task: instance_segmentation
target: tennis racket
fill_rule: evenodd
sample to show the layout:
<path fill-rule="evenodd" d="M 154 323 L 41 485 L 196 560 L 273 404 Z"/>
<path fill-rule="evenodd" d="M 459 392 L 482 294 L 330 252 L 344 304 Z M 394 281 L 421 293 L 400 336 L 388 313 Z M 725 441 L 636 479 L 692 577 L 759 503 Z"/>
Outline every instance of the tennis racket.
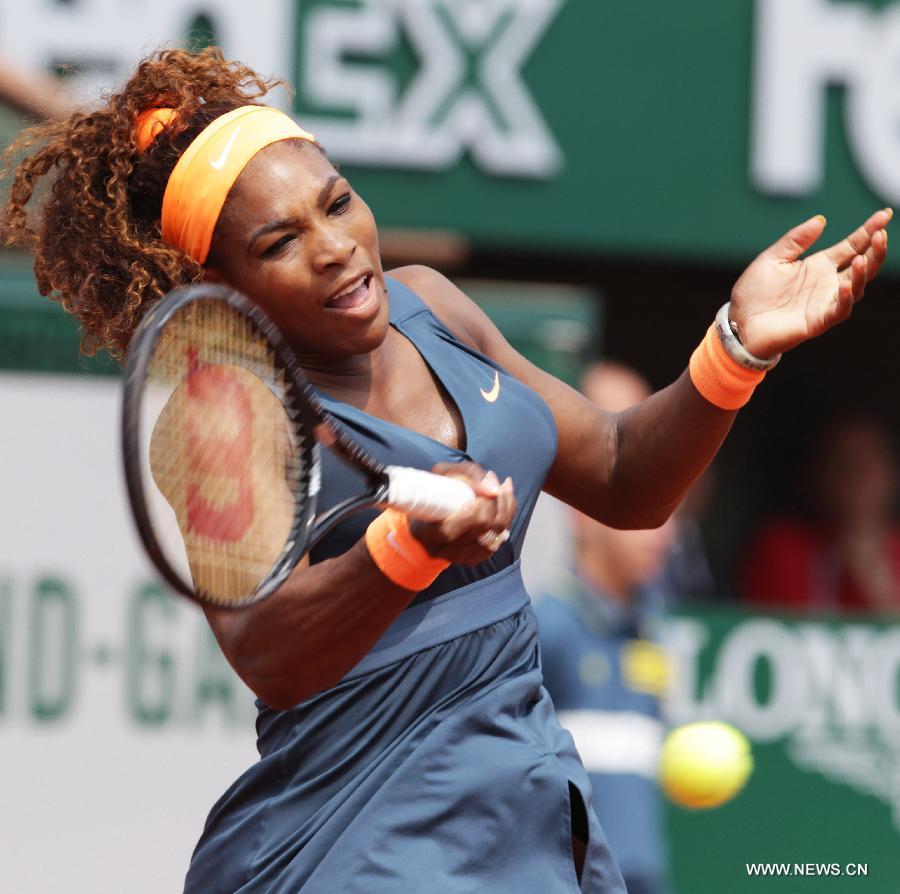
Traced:
<path fill-rule="evenodd" d="M 257 602 L 276 591 L 304 555 L 337 523 L 364 508 L 393 506 L 425 521 L 441 520 L 474 498 L 474 491 L 461 480 L 381 463 L 357 445 L 321 402 L 277 328 L 257 306 L 239 292 L 216 284 L 202 284 L 174 290 L 146 315 L 131 341 L 125 371 L 122 416 L 122 442 L 127 494 L 141 540 L 153 564 L 176 591 L 201 603 L 236 608 Z M 366 476 L 365 490 L 317 516 L 322 446 L 336 452 Z"/>

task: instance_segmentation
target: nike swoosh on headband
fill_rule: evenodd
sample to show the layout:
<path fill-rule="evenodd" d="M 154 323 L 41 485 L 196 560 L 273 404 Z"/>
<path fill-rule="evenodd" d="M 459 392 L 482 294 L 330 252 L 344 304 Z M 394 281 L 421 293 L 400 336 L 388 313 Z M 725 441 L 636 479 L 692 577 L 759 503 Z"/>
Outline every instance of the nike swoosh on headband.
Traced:
<path fill-rule="evenodd" d="M 242 125 L 238 125 L 233 132 L 225 146 L 219 158 L 209 161 L 210 165 L 217 170 L 221 170 L 225 164 L 240 130 Z"/>
<path fill-rule="evenodd" d="M 482 396 L 485 401 L 492 403 L 496 401 L 500 392 L 500 384 L 498 371 L 494 370 L 494 383 L 491 389 L 487 392 L 483 389 L 479 389 Z"/>

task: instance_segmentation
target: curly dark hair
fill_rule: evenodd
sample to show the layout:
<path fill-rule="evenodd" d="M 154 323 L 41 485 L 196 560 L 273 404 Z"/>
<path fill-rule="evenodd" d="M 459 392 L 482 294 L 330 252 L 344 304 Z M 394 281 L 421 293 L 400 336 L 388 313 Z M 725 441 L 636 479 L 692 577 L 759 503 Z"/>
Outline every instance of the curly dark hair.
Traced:
<path fill-rule="evenodd" d="M 34 253 L 34 269 L 40 293 L 57 301 L 82 324 L 82 353 L 91 354 L 104 347 L 121 359 L 135 328 L 148 308 L 174 287 L 200 281 L 204 268 L 180 250 L 162 241 L 160 227 L 162 199 L 170 173 L 184 150 L 214 118 L 259 99 L 283 81 L 264 78 L 248 67 L 225 60 L 218 48 L 209 48 L 199 53 L 163 49 L 144 60 L 121 91 L 110 96 L 103 108 L 29 128 L 4 152 L 3 177 L 13 176 L 8 197 L 0 212 L 0 239 L 4 244 L 24 246 Z M 179 117 L 141 154 L 133 137 L 139 113 L 156 105 L 177 109 Z M 36 222 L 30 222 L 26 207 L 34 197 L 37 207 Z M 47 187 L 34 196 L 44 176 Z"/>

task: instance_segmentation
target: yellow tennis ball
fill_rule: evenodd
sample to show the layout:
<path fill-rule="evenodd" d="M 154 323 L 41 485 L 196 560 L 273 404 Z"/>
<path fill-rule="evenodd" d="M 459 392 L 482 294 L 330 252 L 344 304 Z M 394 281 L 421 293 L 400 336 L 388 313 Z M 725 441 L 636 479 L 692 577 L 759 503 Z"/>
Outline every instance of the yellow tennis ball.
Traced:
<path fill-rule="evenodd" d="M 717 807 L 735 796 L 744 786 L 753 768 L 753 761 L 749 742 L 742 732 L 726 723 L 709 721 L 688 724 L 676 728 L 669 733 L 663 745 L 660 762 L 660 784 L 670 799 L 683 806 L 694 809 Z"/>

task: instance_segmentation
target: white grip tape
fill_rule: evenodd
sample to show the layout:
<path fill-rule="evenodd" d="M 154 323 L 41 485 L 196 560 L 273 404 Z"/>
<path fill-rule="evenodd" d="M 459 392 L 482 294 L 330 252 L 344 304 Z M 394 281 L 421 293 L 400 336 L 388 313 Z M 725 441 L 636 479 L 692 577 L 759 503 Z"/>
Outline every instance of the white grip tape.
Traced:
<path fill-rule="evenodd" d="M 437 475 L 413 468 L 390 466 L 385 469 L 389 479 L 387 503 L 392 507 L 405 511 L 412 517 L 426 521 L 438 521 L 445 518 L 475 498 L 475 493 L 470 486 L 460 479 Z"/>

